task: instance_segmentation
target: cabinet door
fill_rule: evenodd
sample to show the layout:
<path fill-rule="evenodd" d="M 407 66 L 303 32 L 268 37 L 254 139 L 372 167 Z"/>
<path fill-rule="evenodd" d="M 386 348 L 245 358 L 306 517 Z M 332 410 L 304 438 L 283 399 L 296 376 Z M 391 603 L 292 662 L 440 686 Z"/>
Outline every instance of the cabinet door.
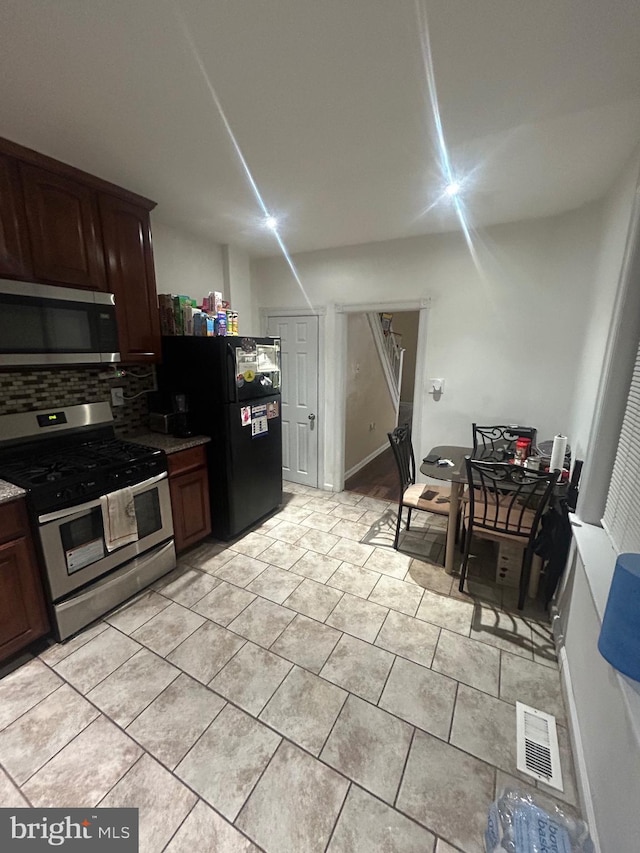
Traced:
<path fill-rule="evenodd" d="M 32 273 L 23 198 L 16 161 L 0 154 L 0 276 L 10 276 L 27 277 Z"/>
<path fill-rule="evenodd" d="M 106 290 L 104 262 L 100 237 L 96 195 L 93 189 L 69 178 L 30 165 L 20 164 L 20 171 L 24 190 L 27 218 L 32 254 L 34 276 L 48 282 L 96 290 Z"/>
<path fill-rule="evenodd" d="M 20 538 L 0 546 L 0 659 L 4 659 L 28 645 L 33 641 L 47 633 L 49 626 L 40 579 L 32 549 L 26 539 Z"/>
<path fill-rule="evenodd" d="M 207 469 L 203 468 L 170 478 L 170 487 L 176 551 L 179 552 L 207 536 L 211 531 L 210 508 Z"/>
<path fill-rule="evenodd" d="M 160 358 L 160 330 L 151 241 L 149 214 L 147 210 L 113 196 L 101 195 L 99 201 L 107 265 L 108 289 L 114 293 L 120 340 L 121 358 L 123 362 L 157 362 Z"/>

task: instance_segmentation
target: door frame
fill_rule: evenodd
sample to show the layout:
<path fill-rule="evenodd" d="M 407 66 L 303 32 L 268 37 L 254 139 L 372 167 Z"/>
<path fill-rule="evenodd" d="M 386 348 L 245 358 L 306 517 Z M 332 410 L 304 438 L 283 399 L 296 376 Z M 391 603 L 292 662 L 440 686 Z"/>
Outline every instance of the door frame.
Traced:
<path fill-rule="evenodd" d="M 431 301 L 429 297 L 420 300 L 356 303 L 345 303 L 333 306 L 335 317 L 335 337 L 329 350 L 333 353 L 333 361 L 336 368 L 334 375 L 335 401 L 335 417 L 327 422 L 327 442 L 330 458 L 327 462 L 328 480 L 332 484 L 324 487 L 337 492 L 344 490 L 345 429 L 346 417 L 346 397 L 347 315 L 354 313 L 388 313 L 408 311 L 419 311 L 418 335 L 416 349 L 416 366 L 414 386 L 414 403 L 411 429 L 414 440 L 414 445 L 421 446 L 423 419 L 423 402 L 426 392 L 427 325 Z"/>
<path fill-rule="evenodd" d="M 314 316 L 318 318 L 318 396 L 316 418 L 316 426 L 318 438 L 317 479 L 319 489 L 332 489 L 325 483 L 326 477 L 325 453 L 327 430 L 326 418 L 327 410 L 325 403 L 326 395 L 325 378 L 326 374 L 325 363 L 327 349 L 326 344 L 326 325 L 327 309 L 321 306 L 317 308 L 284 308 L 262 307 L 258 309 L 260 327 L 262 331 L 262 336 L 267 336 L 268 321 L 273 317 L 285 317 L 289 318 Z"/>

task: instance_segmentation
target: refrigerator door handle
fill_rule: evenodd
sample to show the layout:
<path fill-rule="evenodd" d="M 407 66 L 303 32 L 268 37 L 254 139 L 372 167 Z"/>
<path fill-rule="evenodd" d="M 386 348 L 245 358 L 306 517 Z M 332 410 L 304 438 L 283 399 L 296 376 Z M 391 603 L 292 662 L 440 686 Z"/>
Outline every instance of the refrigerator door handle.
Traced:
<path fill-rule="evenodd" d="M 234 349 L 231 344 L 227 342 L 226 346 L 227 376 L 229 384 L 228 391 L 228 398 L 230 402 L 237 402 L 238 398 L 236 380 L 236 365 Z"/>

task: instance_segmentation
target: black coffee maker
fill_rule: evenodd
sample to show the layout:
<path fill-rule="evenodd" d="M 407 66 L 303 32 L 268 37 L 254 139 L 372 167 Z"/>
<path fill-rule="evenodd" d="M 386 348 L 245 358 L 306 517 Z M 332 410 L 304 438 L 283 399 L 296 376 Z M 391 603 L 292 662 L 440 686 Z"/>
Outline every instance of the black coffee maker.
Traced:
<path fill-rule="evenodd" d="M 188 399 L 186 395 L 182 393 L 175 393 L 171 395 L 171 399 L 173 414 L 173 436 L 181 438 L 186 438 L 192 436 L 192 432 L 189 425 L 189 412 Z"/>

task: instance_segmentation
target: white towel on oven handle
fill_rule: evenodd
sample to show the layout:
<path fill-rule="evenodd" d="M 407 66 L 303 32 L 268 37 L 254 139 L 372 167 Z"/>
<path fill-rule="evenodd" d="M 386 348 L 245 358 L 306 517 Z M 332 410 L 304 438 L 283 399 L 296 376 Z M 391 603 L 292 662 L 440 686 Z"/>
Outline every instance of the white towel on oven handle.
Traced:
<path fill-rule="evenodd" d="M 100 497 L 102 513 L 105 543 L 108 551 L 112 551 L 122 546 L 138 540 L 139 536 L 135 511 L 134 496 L 132 488 L 127 487 Z"/>

